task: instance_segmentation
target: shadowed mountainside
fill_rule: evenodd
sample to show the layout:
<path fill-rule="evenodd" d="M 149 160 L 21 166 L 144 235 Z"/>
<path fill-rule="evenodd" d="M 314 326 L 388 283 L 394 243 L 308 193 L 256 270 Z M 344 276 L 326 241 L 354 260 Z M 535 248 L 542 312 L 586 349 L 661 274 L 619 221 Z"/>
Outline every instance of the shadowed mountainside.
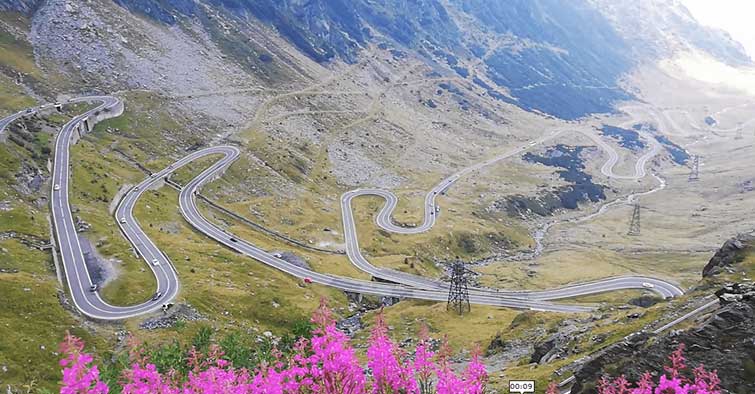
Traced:
<path fill-rule="evenodd" d="M 741 47 L 717 31 L 702 27 L 678 3 L 655 0 L 644 1 L 643 6 L 657 9 L 657 14 L 674 16 L 662 27 L 674 33 L 664 35 L 636 32 L 627 26 L 617 25 L 615 13 L 626 12 L 625 7 L 593 1 L 520 0 L 503 2 L 488 0 L 453 0 L 447 3 L 436 0 L 388 0 L 384 2 L 329 0 L 300 1 L 246 0 L 115 0 L 119 5 L 167 24 L 177 24 L 181 16 L 196 18 L 204 14 L 204 5 L 218 8 L 237 18 L 256 18 L 272 26 L 307 56 L 320 63 L 341 59 L 348 63 L 357 62 L 361 49 L 373 45 L 396 48 L 396 54 L 408 50 L 419 55 L 442 71 L 472 81 L 487 90 L 489 95 L 505 102 L 512 102 L 527 110 L 535 110 L 565 119 L 576 119 L 591 113 L 611 112 L 614 102 L 632 98 L 621 86 L 620 79 L 640 62 L 668 54 L 666 43 L 673 39 L 674 47 L 696 47 L 733 64 L 742 64 L 748 60 Z"/>

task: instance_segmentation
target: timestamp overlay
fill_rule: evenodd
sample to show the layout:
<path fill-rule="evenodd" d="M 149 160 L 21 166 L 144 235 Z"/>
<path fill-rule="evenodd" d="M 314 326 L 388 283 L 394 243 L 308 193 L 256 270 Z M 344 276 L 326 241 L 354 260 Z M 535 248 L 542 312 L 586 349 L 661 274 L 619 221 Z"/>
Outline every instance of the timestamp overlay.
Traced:
<path fill-rule="evenodd" d="M 527 393 L 535 393 L 535 381 L 531 380 L 510 380 L 509 383 L 509 393 L 516 393 L 520 394 Z"/>

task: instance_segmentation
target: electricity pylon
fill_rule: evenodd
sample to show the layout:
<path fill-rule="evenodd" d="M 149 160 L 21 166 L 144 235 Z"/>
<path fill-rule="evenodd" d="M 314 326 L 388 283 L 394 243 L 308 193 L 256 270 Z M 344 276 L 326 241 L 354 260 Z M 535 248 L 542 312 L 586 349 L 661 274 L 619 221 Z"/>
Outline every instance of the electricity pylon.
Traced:
<path fill-rule="evenodd" d="M 689 181 L 695 181 L 699 180 L 699 173 L 700 157 L 699 155 L 695 155 L 694 157 L 692 166 L 691 171 L 689 177 Z"/>
<path fill-rule="evenodd" d="M 471 312 L 471 307 L 469 299 L 467 276 L 467 271 L 462 262 L 456 262 L 452 264 L 451 280 L 448 297 L 447 310 L 453 309 L 462 315 L 466 312 Z"/>
<path fill-rule="evenodd" d="M 639 201 L 635 201 L 634 208 L 629 228 L 628 235 L 633 236 L 639 236 L 641 231 L 640 212 L 641 207 Z"/>

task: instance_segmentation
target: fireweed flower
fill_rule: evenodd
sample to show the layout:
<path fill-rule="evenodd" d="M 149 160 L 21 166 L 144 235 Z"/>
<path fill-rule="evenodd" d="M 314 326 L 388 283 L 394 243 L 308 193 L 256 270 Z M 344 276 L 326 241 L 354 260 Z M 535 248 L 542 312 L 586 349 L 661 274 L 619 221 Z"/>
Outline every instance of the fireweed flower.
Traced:
<path fill-rule="evenodd" d="M 687 369 L 684 353 L 684 344 L 680 344 L 676 350 L 669 355 L 670 364 L 664 367 L 666 374 L 660 376 L 657 385 L 653 382 L 651 374 L 647 371 L 633 389 L 624 376 L 614 379 L 603 377 L 598 384 L 598 393 L 603 394 L 721 394 L 719 386 L 720 382 L 716 371 L 708 371 L 701 365 L 693 370 L 694 381 L 685 378 L 684 373 Z"/>
<path fill-rule="evenodd" d="M 130 366 L 123 373 L 119 389 L 124 394 L 432 394 L 483 394 L 489 377 L 480 359 L 478 347 L 472 354 L 471 360 L 459 375 L 451 369 L 451 351 L 445 339 L 437 352 L 432 352 L 427 330 L 423 328 L 412 358 L 391 340 L 382 314 L 378 315 L 367 349 L 367 370 L 362 367 L 346 335 L 337 329 L 327 304 L 323 301 L 311 319 L 316 326 L 311 339 L 300 339 L 293 347 L 292 353 L 286 356 L 274 350 L 276 357 L 270 364 L 263 364 L 253 371 L 236 368 L 226 360 L 220 347 L 211 345 L 205 354 L 193 348 L 186 356 L 187 376 L 172 370 L 161 374 L 155 365 L 150 363 L 144 347 L 133 339 L 129 339 Z M 597 383 L 600 394 L 721 394 L 717 373 L 699 366 L 692 371 L 693 379 L 684 378 L 687 366 L 681 346 L 669 356 L 670 363 L 656 385 L 650 373 L 645 373 L 635 387 L 622 376 L 615 379 L 604 377 Z M 108 386 L 100 380 L 99 371 L 91 355 L 84 353 L 84 342 L 68 333 L 61 345 L 62 358 L 59 364 L 63 367 L 60 393 L 65 394 L 108 394 Z M 558 392 L 555 384 L 548 387 L 548 394 Z"/>
<path fill-rule="evenodd" d="M 60 366 L 63 367 L 62 376 L 61 394 L 104 394 L 108 393 L 108 388 L 106 384 L 100 381 L 98 366 L 92 364 L 93 360 L 92 356 L 83 352 L 84 344 L 82 340 L 73 336 L 67 331 L 64 341 L 60 346 L 60 351 L 64 357 L 60 361 Z"/>
<path fill-rule="evenodd" d="M 385 322 L 381 311 L 377 317 L 375 326 L 373 329 L 367 354 L 368 360 L 368 366 L 372 372 L 373 378 L 372 394 L 379 394 L 402 393 L 411 394 L 419 393 L 419 388 L 415 379 L 415 373 L 412 364 L 405 362 L 406 355 L 389 339 Z"/>

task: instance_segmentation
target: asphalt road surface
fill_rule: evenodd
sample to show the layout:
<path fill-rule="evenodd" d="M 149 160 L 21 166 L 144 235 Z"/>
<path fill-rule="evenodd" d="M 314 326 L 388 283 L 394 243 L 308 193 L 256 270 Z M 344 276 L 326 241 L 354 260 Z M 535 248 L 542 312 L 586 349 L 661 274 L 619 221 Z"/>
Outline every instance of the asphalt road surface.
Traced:
<path fill-rule="evenodd" d="M 39 106 L 33 107 L 19 111 L 0 120 L 0 135 L 4 132 L 6 127 L 10 124 L 21 118 L 28 116 L 31 116 L 41 111 L 46 109 L 53 108 L 55 104 L 45 104 Z"/>
<path fill-rule="evenodd" d="M 211 155 L 223 155 L 220 159 L 187 184 L 181 191 L 179 203 L 183 217 L 199 231 L 220 243 L 240 253 L 299 278 L 351 292 L 405 298 L 446 301 L 448 285 L 443 282 L 373 266 L 360 254 L 350 200 L 360 195 L 376 195 L 384 198 L 387 202 L 376 219 L 377 224 L 388 231 L 404 234 L 418 233 L 429 230 L 435 223 L 439 209 L 435 200 L 463 176 L 505 159 L 521 153 L 566 131 L 559 130 L 514 150 L 462 170 L 444 179 L 426 195 L 424 205 L 425 217 L 421 225 L 409 228 L 396 225 L 390 220 L 398 200 L 392 192 L 376 189 L 364 189 L 345 193 L 342 199 L 344 226 L 348 256 L 354 264 L 374 276 L 388 280 L 397 284 L 365 281 L 320 273 L 299 267 L 273 255 L 219 228 L 203 217 L 196 205 L 195 194 L 204 184 L 220 176 L 239 157 L 239 150 L 231 146 L 218 146 L 191 153 L 167 168 L 151 176 L 127 192 L 116 209 L 115 219 L 137 254 L 143 258 L 157 279 L 155 297 L 141 304 L 126 307 L 110 305 L 90 288 L 93 284 L 86 265 L 69 202 L 70 159 L 69 152 L 76 130 L 82 122 L 103 111 L 110 111 L 122 104 L 117 98 L 109 96 L 94 96 L 70 99 L 68 103 L 99 102 L 97 107 L 75 117 L 62 128 L 55 142 L 51 209 L 55 233 L 68 286 L 75 306 L 84 314 L 95 319 L 114 320 L 129 318 L 154 311 L 175 297 L 180 289 L 177 274 L 169 259 L 146 235 L 133 215 L 134 206 L 146 189 L 159 186 L 165 176 L 194 160 Z M 561 312 L 582 312 L 592 310 L 586 306 L 555 304 L 549 301 L 623 289 L 642 288 L 654 291 L 664 297 L 673 297 L 684 293 L 678 286 L 659 279 L 637 276 L 611 278 L 542 291 L 506 291 L 482 288 L 470 288 L 470 299 L 472 303 L 514 308 Z M 17 113 L 0 120 L 0 133 L 10 123 L 25 115 L 30 114 L 50 106 L 46 105 Z M 644 172 L 637 171 L 636 176 L 644 176 Z"/>
<path fill-rule="evenodd" d="M 177 276 L 171 265 L 162 257 L 165 264 L 158 267 L 148 264 L 157 278 L 158 290 L 164 293 L 162 298 L 127 307 L 115 306 L 108 303 L 101 298 L 99 292 L 91 290 L 92 282 L 82 250 L 69 201 L 70 167 L 70 145 L 80 123 L 100 112 L 112 110 L 121 104 L 118 99 L 110 96 L 95 96 L 74 99 L 68 102 L 101 102 L 97 107 L 75 117 L 63 126 L 55 142 L 51 197 L 51 211 L 56 239 L 72 301 L 82 313 L 92 318 L 107 320 L 122 319 L 148 313 L 160 308 L 164 300 L 174 297 L 178 290 L 178 281 Z M 144 237 L 142 245 L 146 242 L 153 247 L 157 254 L 161 255 L 150 241 Z"/>
<path fill-rule="evenodd" d="M 205 149 L 191 154 L 173 165 L 174 169 L 201 157 L 216 154 L 223 154 L 222 158 L 187 184 L 180 192 L 179 203 L 182 214 L 187 221 L 199 231 L 232 249 L 299 278 L 309 278 L 314 282 L 339 288 L 351 292 L 433 300 L 447 300 L 448 284 L 390 270 L 385 270 L 386 279 L 393 281 L 396 285 L 356 280 L 333 275 L 321 274 L 292 264 L 258 248 L 235 235 L 219 228 L 204 217 L 196 206 L 196 194 L 204 184 L 218 177 L 239 155 L 238 149 L 229 145 Z M 585 310 L 586 308 L 546 303 L 533 304 L 533 302 L 548 301 L 623 289 L 642 288 L 655 291 L 665 298 L 683 294 L 682 290 L 675 285 L 655 278 L 633 276 L 612 278 L 543 291 L 519 291 L 509 292 L 490 289 L 470 289 L 470 301 L 481 304 L 498 305 L 502 302 L 509 306 L 542 310 L 554 310 L 563 311 L 570 308 Z"/>
<path fill-rule="evenodd" d="M 354 198 L 361 196 L 376 196 L 384 199 L 385 203 L 376 217 L 376 225 L 387 231 L 402 234 L 416 234 L 430 230 L 435 223 L 440 212 L 440 208 L 436 201 L 436 197 L 444 193 L 459 179 L 505 159 L 522 154 L 525 151 L 559 136 L 567 130 L 559 130 L 505 153 L 463 169 L 444 179 L 429 191 L 424 198 L 424 219 L 420 225 L 412 227 L 399 226 L 391 219 L 398 202 L 397 196 L 390 191 L 379 189 L 360 189 L 343 193 L 341 200 L 342 222 L 347 254 L 351 262 L 359 269 L 377 278 L 393 282 L 424 288 L 430 288 L 448 291 L 448 283 L 389 269 L 374 266 L 361 254 L 351 204 Z M 501 291 L 487 288 L 470 288 L 470 294 L 497 294 L 501 296 L 546 300 L 560 299 L 601 292 L 625 289 L 644 289 L 652 291 L 665 298 L 683 295 L 683 290 L 673 283 L 652 278 L 637 276 L 617 277 L 592 283 L 580 284 L 547 291 Z M 621 179 L 640 179 L 646 176 L 645 167 L 647 162 L 658 154 L 661 148 L 654 138 L 649 138 L 652 146 L 636 163 L 634 176 L 618 176 L 612 172 L 619 159 L 618 153 L 598 136 L 587 132 L 582 132 L 597 143 L 610 156 L 601 169 L 606 176 Z"/>

